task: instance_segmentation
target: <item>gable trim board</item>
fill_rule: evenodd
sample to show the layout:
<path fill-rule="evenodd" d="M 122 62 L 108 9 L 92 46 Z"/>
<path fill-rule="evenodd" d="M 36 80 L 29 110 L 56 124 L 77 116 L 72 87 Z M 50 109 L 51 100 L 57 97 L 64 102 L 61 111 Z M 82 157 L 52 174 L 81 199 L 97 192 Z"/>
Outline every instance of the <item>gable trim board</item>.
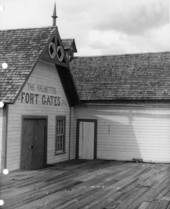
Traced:
<path fill-rule="evenodd" d="M 63 60 L 65 61 L 63 62 L 58 60 L 58 56 L 57 59 L 55 59 L 57 54 L 53 57 L 55 58 L 51 58 L 48 52 L 49 52 L 49 45 L 50 43 L 54 43 L 55 47 L 56 45 L 56 54 L 57 52 L 57 47 L 61 46 L 62 48 L 63 49 L 64 49 L 64 47 L 59 34 L 58 31 L 57 27 L 54 28 L 56 28 L 54 32 L 48 41 L 48 42 L 44 48 L 44 49 L 40 55 L 41 59 L 44 59 L 44 61 L 47 57 L 47 60 L 56 64 L 56 65 L 60 65 L 64 67 L 69 68 L 69 65 L 67 60 L 66 57 L 65 51 L 63 50 L 64 54 Z M 54 38 L 54 42 L 53 41 Z"/>
<path fill-rule="evenodd" d="M 76 86 L 75 86 L 73 78 L 71 74 L 70 69 L 68 69 L 64 67 L 58 66 L 57 68 L 60 79 L 63 86 L 63 88 L 64 90 L 69 103 L 70 107 L 78 104 L 79 103 L 79 99 Z"/>

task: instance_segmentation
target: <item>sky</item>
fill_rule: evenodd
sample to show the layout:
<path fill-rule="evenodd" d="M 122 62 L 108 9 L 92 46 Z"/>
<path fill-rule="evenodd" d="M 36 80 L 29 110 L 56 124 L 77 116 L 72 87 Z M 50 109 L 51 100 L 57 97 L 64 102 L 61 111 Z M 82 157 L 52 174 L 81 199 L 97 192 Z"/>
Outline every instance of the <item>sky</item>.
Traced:
<path fill-rule="evenodd" d="M 54 3 L 56 1 L 58 18 L 57 20 L 57 24 L 61 38 L 74 38 L 75 40 L 78 51 L 77 56 L 93 56 L 104 55 L 127 54 L 135 53 L 158 52 L 170 51 L 170 0 L 0 0 L 0 30 L 9 29 L 41 27 L 52 26 L 52 18 Z"/>

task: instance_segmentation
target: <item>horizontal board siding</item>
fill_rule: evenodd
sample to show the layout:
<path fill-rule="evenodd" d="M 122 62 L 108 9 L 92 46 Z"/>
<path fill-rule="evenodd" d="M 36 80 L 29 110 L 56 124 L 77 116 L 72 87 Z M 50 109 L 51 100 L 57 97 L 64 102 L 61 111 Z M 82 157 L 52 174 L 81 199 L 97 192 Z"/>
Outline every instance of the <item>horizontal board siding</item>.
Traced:
<path fill-rule="evenodd" d="M 170 109 L 164 108 L 156 108 L 132 107 L 128 107 L 104 106 L 96 106 L 76 107 L 75 116 L 76 114 L 76 119 L 97 119 L 98 124 L 97 137 L 97 158 L 102 159 L 127 160 L 131 160 L 134 158 L 139 158 L 149 162 L 170 162 Z M 76 132 L 76 129 L 73 131 Z"/>
<path fill-rule="evenodd" d="M 61 106 L 47 105 L 43 105 L 41 100 L 38 100 L 38 104 L 33 104 L 21 103 L 21 100 L 18 99 L 15 104 L 9 105 L 9 109 L 8 116 L 9 114 L 8 127 L 8 150 L 7 165 L 10 170 L 14 170 L 20 168 L 21 141 L 22 127 L 22 115 L 41 116 L 48 116 L 48 125 L 47 130 L 48 128 L 47 145 L 47 164 L 63 161 L 69 159 L 69 132 L 70 114 L 70 110 L 64 91 L 57 72 L 56 68 L 52 64 L 41 61 L 37 65 L 22 91 L 22 92 L 37 93 L 33 91 L 28 89 L 28 84 L 36 84 L 53 87 L 56 89 L 56 94 L 40 92 L 38 92 L 41 98 L 43 95 L 51 95 L 56 96 L 61 98 Z M 66 142 L 65 146 L 66 150 L 65 154 L 55 155 L 55 136 L 56 132 L 55 128 L 56 124 L 56 116 L 61 115 L 66 116 Z"/>

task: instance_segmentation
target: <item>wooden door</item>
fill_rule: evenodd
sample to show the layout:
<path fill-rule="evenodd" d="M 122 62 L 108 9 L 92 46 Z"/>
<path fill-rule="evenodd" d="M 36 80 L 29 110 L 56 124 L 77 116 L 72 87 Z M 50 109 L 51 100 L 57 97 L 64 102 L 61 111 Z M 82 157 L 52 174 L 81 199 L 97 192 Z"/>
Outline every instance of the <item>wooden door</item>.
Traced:
<path fill-rule="evenodd" d="M 26 118 L 24 119 L 23 120 L 23 129 L 21 155 L 21 169 L 30 170 L 43 168 L 45 166 L 46 152 L 46 146 L 45 148 L 46 140 L 46 120 L 44 119 L 30 119 Z"/>
<path fill-rule="evenodd" d="M 95 124 L 94 122 L 90 122 L 80 121 L 79 124 L 79 130 L 78 139 L 79 143 L 78 152 L 78 158 L 81 159 L 94 159 L 95 138 Z"/>
<path fill-rule="evenodd" d="M 32 158 L 32 169 L 39 169 L 44 167 L 44 163 L 45 149 L 45 120 L 35 120 L 34 123 L 34 136 L 33 141 Z"/>
<path fill-rule="evenodd" d="M 22 139 L 21 156 L 21 169 L 30 170 L 32 167 L 32 150 L 33 140 L 33 136 L 34 122 L 33 124 L 32 120 L 23 120 L 22 135 Z"/>

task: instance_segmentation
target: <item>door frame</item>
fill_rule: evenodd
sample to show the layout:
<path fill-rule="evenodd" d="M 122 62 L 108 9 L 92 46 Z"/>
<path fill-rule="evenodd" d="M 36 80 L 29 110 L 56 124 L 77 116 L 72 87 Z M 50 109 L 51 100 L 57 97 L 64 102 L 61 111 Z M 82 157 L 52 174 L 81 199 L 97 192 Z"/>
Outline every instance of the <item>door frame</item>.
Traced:
<path fill-rule="evenodd" d="M 21 118 L 22 116 L 21 129 L 21 141 L 20 156 L 20 169 L 21 167 L 21 160 L 22 154 L 23 138 L 23 123 L 24 119 L 28 119 L 37 120 L 41 119 L 45 120 L 45 128 L 44 143 L 44 167 L 46 167 L 47 163 L 47 142 L 48 130 L 47 126 L 48 128 L 48 116 L 42 116 L 36 115 L 38 116 L 32 115 L 22 115 Z"/>
<path fill-rule="evenodd" d="M 77 119 L 76 134 L 76 159 L 79 159 L 79 126 L 80 122 L 93 122 L 94 124 L 94 153 L 93 160 L 97 159 L 97 119 Z"/>

